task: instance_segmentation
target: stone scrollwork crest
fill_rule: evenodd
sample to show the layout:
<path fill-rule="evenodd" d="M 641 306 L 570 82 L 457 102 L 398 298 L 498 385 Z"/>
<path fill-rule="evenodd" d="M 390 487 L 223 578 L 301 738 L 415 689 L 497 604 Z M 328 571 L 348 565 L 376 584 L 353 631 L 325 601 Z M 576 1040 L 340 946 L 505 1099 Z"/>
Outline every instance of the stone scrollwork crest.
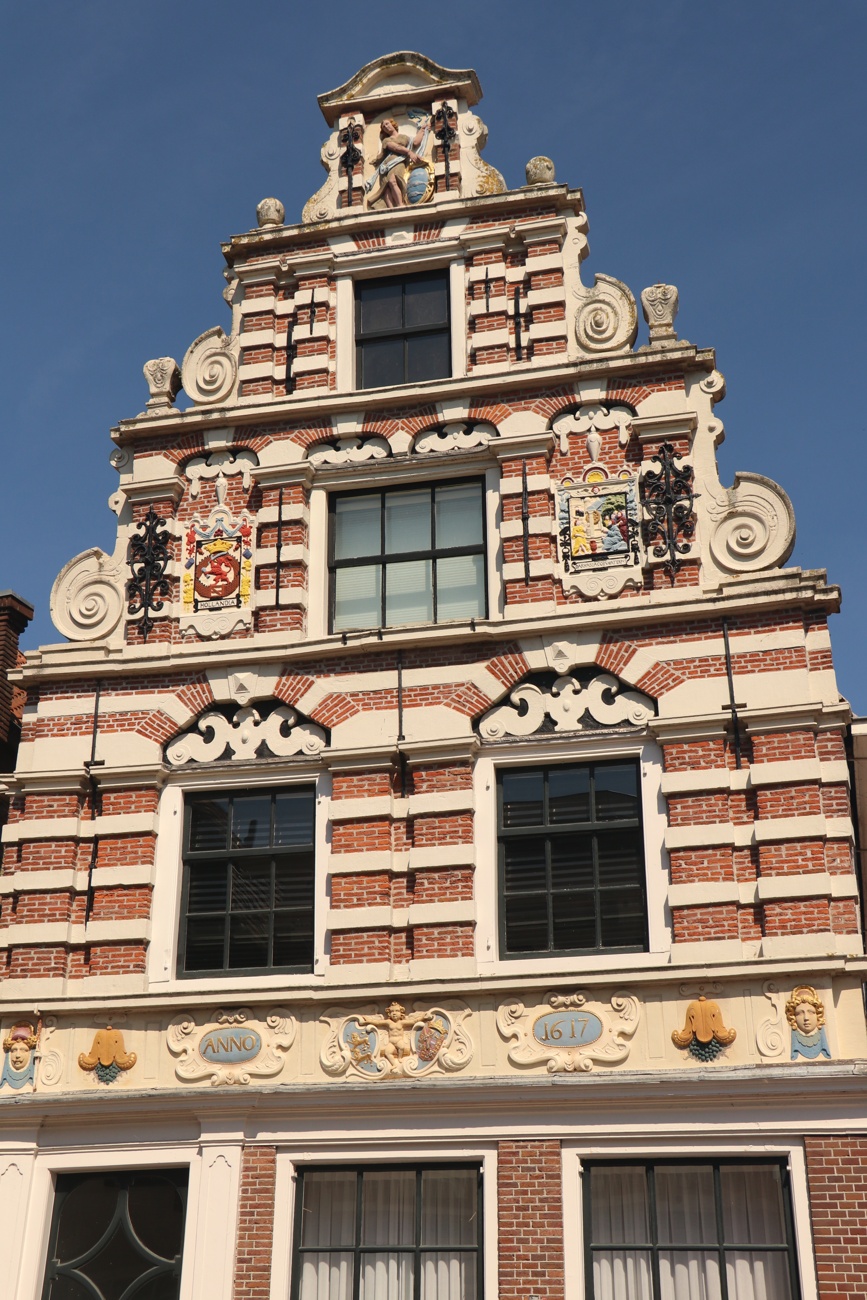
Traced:
<path fill-rule="evenodd" d="M 620 991 L 612 996 L 609 1003 L 591 1002 L 581 993 L 550 994 L 542 1006 L 527 1008 L 521 1002 L 505 1003 L 499 1007 L 496 1026 L 504 1039 L 513 1043 L 508 1050 L 508 1059 L 518 1067 L 531 1067 L 545 1065 L 549 1073 L 589 1071 L 597 1064 L 613 1066 L 627 1060 L 640 1017 L 640 1004 L 634 995 Z"/>
<path fill-rule="evenodd" d="M 53 585 L 50 598 L 51 618 L 60 633 L 73 641 L 89 641 L 109 636 L 119 624 L 124 609 L 125 547 L 121 546 L 111 557 L 99 548 L 92 548 L 76 556 L 64 566 Z"/>
<path fill-rule="evenodd" d="M 334 132 L 326 141 L 321 150 L 320 156 L 322 165 L 328 176 L 323 186 L 305 203 L 302 214 L 302 223 L 307 224 L 327 220 L 337 209 L 337 195 L 339 183 L 339 163 L 340 151 L 338 143 L 338 133 Z"/>
<path fill-rule="evenodd" d="M 479 731 L 484 740 L 495 741 L 510 737 L 523 737 L 537 733 L 549 717 L 555 732 L 580 731 L 589 726 L 605 727 L 622 725 L 643 726 L 654 714 L 654 703 L 640 692 L 623 688 L 618 678 L 601 672 L 584 684 L 572 675 L 558 677 L 547 690 L 532 683 L 523 683 L 511 692 L 508 703 L 496 706 L 483 716 L 479 724 Z"/>
<path fill-rule="evenodd" d="M 451 1006 L 408 1010 L 396 1000 L 388 1006 L 384 1014 L 366 1009 L 346 1016 L 337 1010 L 320 1018 L 329 1031 L 320 1054 L 320 1063 L 326 1074 L 376 1080 L 420 1077 L 437 1071 L 455 1072 L 464 1068 L 473 1057 L 473 1044 L 464 1023 L 471 1013 L 467 1007 Z"/>
<path fill-rule="evenodd" d="M 329 441 L 314 444 L 307 450 L 307 459 L 315 466 L 347 466 L 373 460 L 383 459 L 391 456 L 391 447 L 386 439 L 378 436 L 363 438 L 352 436 L 338 438 L 336 443 Z"/>
<path fill-rule="evenodd" d="M 229 401 L 233 394 L 238 375 L 237 340 L 231 336 L 226 336 L 220 327 L 213 327 L 197 338 L 187 351 L 182 366 L 183 387 L 188 396 L 198 405 L 214 405 Z"/>
<path fill-rule="evenodd" d="M 597 273 L 593 287 L 583 287 L 575 293 L 579 298 L 579 304 L 575 317 L 575 335 L 579 351 L 592 354 L 624 351 L 631 349 L 637 334 L 638 322 L 635 298 L 626 285 L 614 278 Z"/>
<path fill-rule="evenodd" d="M 771 1015 L 760 1022 L 756 1031 L 756 1044 L 759 1054 L 770 1059 L 783 1055 L 785 1040 L 783 1025 L 783 999 L 775 983 L 766 980 L 762 986 L 762 992 L 771 1004 Z"/>
<path fill-rule="evenodd" d="M 237 448 L 212 452 L 206 456 L 196 456 L 186 464 L 184 474 L 190 483 L 189 496 L 194 499 L 198 497 L 202 481 L 214 479 L 217 501 L 221 506 L 225 499 L 227 478 L 241 475 L 244 490 L 249 491 L 252 485 L 252 469 L 258 465 L 258 457 L 254 451 L 246 448 Z"/>
<path fill-rule="evenodd" d="M 487 143 L 488 129 L 479 117 L 471 113 L 462 116 L 461 131 L 463 138 L 461 153 L 467 164 L 466 175 L 462 179 L 462 193 L 464 197 L 476 195 L 490 195 L 504 193 L 507 187 L 503 176 L 497 169 L 482 159 L 481 154 Z"/>
<path fill-rule="evenodd" d="M 325 732 L 315 725 L 301 721 L 296 711 L 288 706 L 280 704 L 265 715 L 249 705 L 238 709 L 231 718 L 215 710 L 204 714 L 192 728 L 178 736 L 168 744 L 166 751 L 167 762 L 177 768 L 189 763 L 204 763 L 227 759 L 244 760 L 267 757 L 315 756 L 327 745 Z"/>
<path fill-rule="evenodd" d="M 732 573 L 755 572 L 776 567 L 786 562 L 795 545 L 795 520 L 793 507 L 786 493 L 776 483 L 762 475 L 738 472 L 732 488 L 727 490 L 723 498 L 708 506 L 708 512 L 715 524 L 710 539 L 710 549 L 714 561 L 720 569 Z"/>
<path fill-rule="evenodd" d="M 172 1021 L 167 1032 L 167 1046 L 175 1061 L 175 1074 L 181 1080 L 193 1082 L 208 1080 L 212 1086 L 229 1085 L 247 1085 L 255 1078 L 272 1078 L 283 1070 L 285 1056 L 295 1041 L 297 1023 L 289 1012 L 281 1008 L 273 1010 L 260 1021 L 248 1007 L 229 1010 L 218 1011 L 213 1021 L 199 1027 L 193 1015 L 184 1012 Z"/>
<path fill-rule="evenodd" d="M 630 439 L 632 412 L 626 407 L 615 404 L 587 403 L 575 410 L 561 413 L 553 421 L 552 426 L 558 437 L 560 452 L 565 455 L 569 453 L 569 434 L 584 435 L 589 459 L 594 463 L 598 463 L 602 445 L 601 432 L 617 429 L 619 446 L 624 449 Z"/>
<path fill-rule="evenodd" d="M 441 426 L 423 431 L 414 440 L 413 451 L 420 455 L 457 453 L 487 446 L 490 441 L 498 436 L 498 431 L 494 425 L 488 422 L 449 421 Z"/>

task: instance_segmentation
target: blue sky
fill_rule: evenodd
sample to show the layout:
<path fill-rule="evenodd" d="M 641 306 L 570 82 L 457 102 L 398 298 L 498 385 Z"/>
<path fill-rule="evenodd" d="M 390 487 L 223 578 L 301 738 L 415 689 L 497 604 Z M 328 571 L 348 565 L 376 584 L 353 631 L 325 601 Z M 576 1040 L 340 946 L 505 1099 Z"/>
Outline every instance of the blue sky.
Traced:
<path fill-rule="evenodd" d="M 867 713 L 861 648 L 867 629 L 864 596 L 865 407 L 861 394 L 865 293 L 863 242 L 867 8 L 863 1 L 688 0 L 466 0 L 458 5 L 258 0 L 255 5 L 195 0 L 51 0 L 4 7 L 5 66 L 0 95 L 0 231 L 3 243 L 4 493 L 1 587 L 12 587 L 38 607 L 24 646 L 59 640 L 47 613 L 51 583 L 67 559 L 94 544 L 112 550 L 114 517 L 105 505 L 118 480 L 108 462 L 110 426 L 143 409 L 147 391 L 140 367 L 151 357 L 182 354 L 199 332 L 230 321 L 223 299 L 221 240 L 253 226 L 258 199 L 276 194 L 293 220 L 323 179 L 318 152 L 328 133 L 314 98 L 381 53 L 412 47 L 449 66 L 476 68 L 486 95 L 479 111 L 490 129 L 486 157 L 516 186 L 531 154 L 550 154 L 560 180 L 583 187 L 590 220 L 590 253 L 584 281 L 600 270 L 640 289 L 662 279 L 680 288 L 679 333 L 698 345 L 715 347 L 729 392 L 718 412 L 727 427 L 719 462 L 724 484 L 740 469 L 766 474 L 786 487 L 795 504 L 799 540 L 791 563 L 822 569 L 845 590 L 843 612 L 832 624 L 840 686 L 858 712 Z"/>

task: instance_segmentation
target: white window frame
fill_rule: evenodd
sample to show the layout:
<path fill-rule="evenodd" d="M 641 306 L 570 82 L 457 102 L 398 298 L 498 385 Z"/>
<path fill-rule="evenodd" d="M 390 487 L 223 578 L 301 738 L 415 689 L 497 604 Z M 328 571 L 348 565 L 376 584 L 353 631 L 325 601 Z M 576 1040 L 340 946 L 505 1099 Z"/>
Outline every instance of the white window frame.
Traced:
<path fill-rule="evenodd" d="M 326 955 L 326 919 L 329 906 L 327 887 L 329 851 L 328 828 L 332 775 L 323 767 L 259 771 L 246 765 L 235 773 L 221 772 L 218 778 L 208 778 L 207 765 L 201 765 L 197 770 L 168 783 L 160 794 L 152 908 L 152 933 L 148 952 L 147 979 L 149 992 L 183 992 L 193 996 L 203 993 L 233 992 L 304 987 L 323 979 L 329 964 Z M 315 788 L 314 864 L 314 950 L 312 971 L 291 974 L 281 973 L 246 974 L 210 973 L 199 976 L 178 976 L 177 967 L 183 881 L 183 838 L 185 798 L 189 795 L 312 784 Z"/>
<path fill-rule="evenodd" d="M 479 1244 L 483 1261 L 484 1289 L 478 1300 L 498 1300 L 497 1244 L 498 1240 L 497 1144 L 472 1141 L 468 1144 L 438 1140 L 424 1143 L 386 1145 L 381 1142 L 368 1146 L 335 1146 L 328 1142 L 278 1147 L 276 1162 L 275 1204 L 270 1300 L 289 1300 L 292 1274 L 295 1193 L 298 1186 L 297 1172 L 300 1167 L 336 1165 L 370 1168 L 380 1164 L 479 1163 L 482 1175 L 483 1233 Z M 278 1229 L 280 1224 L 285 1225 L 285 1232 Z"/>
<path fill-rule="evenodd" d="M 234 1271 L 234 1254 L 238 1212 L 242 1139 L 232 1142 L 173 1145 L 153 1135 L 150 1146 L 89 1146 L 86 1151 L 60 1150 L 40 1151 L 36 1154 L 21 1248 L 22 1264 L 15 1300 L 39 1300 L 42 1292 L 57 1178 L 62 1173 L 98 1173 L 106 1171 L 188 1167 L 189 1174 L 180 1293 L 180 1300 L 231 1300 Z M 225 1166 L 226 1177 L 216 1178 L 212 1170 Z"/>
<path fill-rule="evenodd" d="M 445 383 L 466 378 L 467 371 L 468 310 L 466 300 L 466 270 L 464 258 L 445 255 L 442 251 L 432 250 L 425 254 L 420 250 L 425 246 L 413 245 L 416 255 L 411 259 L 406 256 L 407 244 L 402 241 L 393 248 L 377 249 L 375 262 L 371 262 L 370 254 L 357 254 L 341 262 L 336 275 L 335 306 L 336 330 L 336 389 L 338 393 L 357 392 L 362 402 L 366 393 L 379 394 L 392 390 L 388 388 L 356 390 L 355 329 L 355 297 L 354 288 L 356 281 L 404 276 L 436 270 L 448 269 L 451 354 L 451 375 L 432 382 Z M 390 386 L 399 391 L 412 390 L 414 384 Z M 389 233 L 393 236 L 398 232 L 393 228 Z"/>
<path fill-rule="evenodd" d="M 523 742 L 480 750 L 475 763 L 474 784 L 476 864 L 475 873 L 477 960 L 479 976 L 521 976 L 595 973 L 610 969 L 640 969 L 659 965 L 660 956 L 671 953 L 672 934 L 668 892 L 669 863 L 664 841 L 667 822 L 662 791 L 662 752 L 656 741 L 588 731 L 577 738 L 546 737 L 544 746 Z M 500 769 L 566 765 L 618 759 L 638 759 L 640 772 L 648 934 L 648 951 L 639 953 L 598 952 L 581 956 L 506 958 L 499 954 L 499 913 L 497 807 L 497 776 Z"/>
<path fill-rule="evenodd" d="M 565 1300 L 586 1300 L 583 1218 L 583 1163 L 595 1160 L 620 1160 L 652 1161 L 668 1158 L 682 1158 L 685 1163 L 700 1163 L 703 1158 L 735 1160 L 739 1157 L 786 1161 L 789 1172 L 796 1255 L 801 1291 L 800 1300 L 818 1300 L 805 1152 L 802 1142 L 768 1139 L 750 1142 L 734 1137 L 700 1142 L 649 1137 L 640 1141 L 589 1142 L 579 1139 L 564 1139 L 561 1145 L 563 1189 Z"/>

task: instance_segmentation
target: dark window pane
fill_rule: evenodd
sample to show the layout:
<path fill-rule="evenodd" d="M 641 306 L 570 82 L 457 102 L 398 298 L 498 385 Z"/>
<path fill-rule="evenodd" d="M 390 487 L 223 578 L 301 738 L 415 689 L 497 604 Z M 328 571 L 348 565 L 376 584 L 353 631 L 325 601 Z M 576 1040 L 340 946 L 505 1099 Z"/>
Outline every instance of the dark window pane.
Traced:
<path fill-rule="evenodd" d="M 257 796 L 235 797 L 233 802 L 232 817 L 231 848 L 250 848 L 267 847 L 271 841 L 271 795 Z"/>
<path fill-rule="evenodd" d="M 502 783 L 503 827 L 515 827 L 531 825 L 541 825 L 543 821 L 544 773 L 538 769 L 522 772 L 511 772 L 503 774 Z"/>
<path fill-rule="evenodd" d="M 61 1262 L 76 1258 L 93 1248 L 109 1227 L 117 1203 L 118 1189 L 115 1180 L 109 1175 L 82 1176 L 76 1180 L 77 1184 L 64 1196 L 58 1222 L 54 1256 Z M 63 1185 L 59 1180 L 58 1193 Z"/>
<path fill-rule="evenodd" d="M 224 949 L 225 921 L 223 917 L 214 918 L 191 918 L 187 924 L 185 967 L 186 971 L 218 970 L 224 967 Z"/>
<path fill-rule="evenodd" d="M 633 764 L 621 766 L 600 766 L 595 769 L 596 805 L 595 814 L 597 820 L 606 820 L 616 818 L 635 818 L 639 817 L 638 780 L 637 767 Z"/>
<path fill-rule="evenodd" d="M 597 852 L 599 872 L 599 884 L 603 887 L 627 887 L 642 883 L 644 875 L 640 836 L 638 832 L 602 832 L 597 837 Z"/>
<path fill-rule="evenodd" d="M 636 889 L 606 890 L 600 891 L 600 910 L 603 947 L 644 947 L 646 936 L 645 909 L 643 891 Z"/>
<path fill-rule="evenodd" d="M 548 950 L 548 896 L 523 894 L 505 898 L 506 947 L 508 951 L 513 953 L 543 951 Z"/>
<path fill-rule="evenodd" d="M 412 383 L 447 377 L 451 376 L 451 344 L 449 332 L 445 332 L 413 335 L 408 335 L 406 341 L 406 383 Z"/>
<path fill-rule="evenodd" d="M 274 917 L 273 966 L 296 966 L 309 967 L 313 960 L 313 921 L 312 912 L 286 912 L 276 911 Z"/>
<path fill-rule="evenodd" d="M 177 1300 L 179 1284 L 179 1280 L 170 1274 L 166 1273 L 152 1279 L 140 1289 L 136 1290 L 133 1300 Z"/>
<path fill-rule="evenodd" d="M 228 967 L 232 969 L 261 968 L 269 965 L 269 942 L 271 917 L 270 913 L 251 913 L 231 916 L 230 922 Z"/>
<path fill-rule="evenodd" d="M 590 889 L 594 888 L 593 847 L 592 837 L 587 835 L 551 836 L 550 847 L 551 869 L 551 886 L 554 891 L 569 889 Z"/>
<path fill-rule="evenodd" d="M 271 861 L 238 863 L 232 864 L 232 911 L 243 911 L 269 909 L 272 904 L 271 877 Z"/>
<path fill-rule="evenodd" d="M 360 332 L 364 334 L 374 331 L 399 330 L 403 327 L 402 282 L 393 280 L 373 280 L 357 283 L 356 289 L 360 319 Z"/>
<path fill-rule="evenodd" d="M 278 794 L 275 799 L 274 828 L 274 846 L 288 846 L 312 844 L 314 831 L 315 797 L 312 791 L 300 790 Z"/>
<path fill-rule="evenodd" d="M 196 863 L 189 867 L 188 911 L 192 913 L 225 911 L 227 902 L 227 867 L 224 863 L 214 864 L 204 863 L 200 864 Z"/>
<path fill-rule="evenodd" d="M 549 774 L 549 820 L 552 824 L 569 822 L 586 821 L 590 819 L 590 768 L 585 766 L 572 768 L 553 769 Z"/>
<path fill-rule="evenodd" d="M 178 1189 L 174 1184 L 158 1174 L 138 1173 L 133 1178 L 128 1193 L 129 1217 L 134 1230 L 140 1241 L 155 1254 L 167 1260 L 173 1260 L 180 1252 L 183 1244 L 184 1204 Z"/>
<path fill-rule="evenodd" d="M 120 1300 L 127 1288 L 148 1269 L 148 1265 L 119 1224 L 108 1240 L 96 1255 L 80 1266 L 78 1270 L 94 1284 L 103 1300 Z"/>
<path fill-rule="evenodd" d="M 553 948 L 570 950 L 577 949 L 594 949 L 597 945 L 595 903 L 595 895 L 591 892 L 584 891 L 575 893 L 564 893 L 555 895 L 552 900 Z"/>
<path fill-rule="evenodd" d="M 93 1294 L 92 1289 L 68 1276 L 62 1275 L 52 1280 L 47 1300 L 93 1300 Z M 173 1300 L 171 1294 L 168 1300 Z"/>
<path fill-rule="evenodd" d="M 312 852 L 305 854 L 294 854 L 290 861 L 277 863 L 275 873 L 274 907 L 279 908 L 298 908 L 309 907 L 313 895 L 314 873 L 314 856 Z"/>
<path fill-rule="evenodd" d="M 358 346 L 359 360 L 359 386 L 364 389 L 389 386 L 404 383 L 404 338 L 386 338 L 380 339 L 369 339 Z"/>
<path fill-rule="evenodd" d="M 448 286 L 447 273 L 442 272 L 434 274 L 408 278 L 405 284 L 405 327 L 410 328 L 432 325 L 447 325 L 449 317 Z"/>
<path fill-rule="evenodd" d="M 190 804 L 190 850 L 195 852 L 200 851 L 224 851 L 227 847 L 229 812 L 229 802 L 227 798 L 196 800 Z"/>
<path fill-rule="evenodd" d="M 544 891 L 547 887 L 545 852 L 545 845 L 543 840 L 534 836 L 525 838 L 507 841 L 503 846 L 504 860 L 504 885 L 507 893 Z"/>

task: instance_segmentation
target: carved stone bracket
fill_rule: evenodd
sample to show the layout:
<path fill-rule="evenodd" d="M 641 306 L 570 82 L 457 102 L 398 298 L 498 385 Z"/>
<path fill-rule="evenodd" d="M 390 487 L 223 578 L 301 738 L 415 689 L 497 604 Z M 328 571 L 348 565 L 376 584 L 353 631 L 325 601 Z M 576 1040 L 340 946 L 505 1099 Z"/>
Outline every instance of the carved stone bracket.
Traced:
<path fill-rule="evenodd" d="M 289 1012 L 281 1008 L 272 1010 L 261 1020 L 248 1008 L 237 1008 L 230 1011 L 218 1011 L 213 1021 L 199 1026 L 191 1013 L 181 1014 L 172 1021 L 167 1032 L 167 1047 L 175 1060 L 175 1074 L 181 1080 L 193 1082 L 208 1080 L 212 1086 L 229 1085 L 247 1085 L 255 1078 L 272 1078 L 282 1071 L 286 1054 L 293 1045 L 296 1035 L 296 1021 Z"/>
<path fill-rule="evenodd" d="M 315 466 L 341 466 L 362 463 L 367 461 L 387 458 L 391 456 L 391 446 L 387 440 L 378 436 L 363 438 L 355 436 L 345 436 L 339 438 L 336 443 L 329 441 L 312 444 L 307 451 L 307 459 Z"/>
<path fill-rule="evenodd" d="M 409 1011 L 400 1003 L 392 1002 L 383 1015 L 374 1009 L 363 1009 L 348 1015 L 336 1008 L 320 1018 L 329 1031 L 320 1054 L 321 1068 L 329 1075 L 375 1080 L 419 1077 L 434 1072 L 455 1072 L 464 1068 L 473 1057 L 473 1044 L 464 1023 L 471 1014 L 469 1009 L 458 1004 L 447 1003 L 444 1007 L 416 1008 Z"/>
<path fill-rule="evenodd" d="M 486 446 L 493 439 L 499 436 L 496 427 L 488 422 L 449 421 L 440 426 L 423 431 L 414 440 L 413 451 L 419 455 L 438 454 L 446 454 L 467 451 Z"/>
<path fill-rule="evenodd" d="M 715 525 L 710 540 L 711 556 L 719 568 L 732 573 L 757 572 L 784 564 L 793 550 L 796 536 L 794 511 L 790 499 L 781 487 L 762 475 L 740 472 L 735 475 L 734 486 L 726 491 L 722 500 L 707 503 L 708 514 Z"/>
<path fill-rule="evenodd" d="M 510 736 L 519 737 L 531 735 L 541 729 L 546 717 L 551 717 L 555 731 L 580 731 L 586 726 L 580 719 L 588 717 L 601 727 L 622 725 L 643 726 L 654 714 L 654 702 L 639 692 L 623 688 L 615 677 L 601 673 L 584 686 L 573 676 L 559 677 L 547 691 L 529 682 L 519 686 L 509 695 L 509 703 L 497 706 L 484 715 L 479 724 L 480 735 L 486 740 L 499 740 Z"/>
<path fill-rule="evenodd" d="M 172 740 L 165 751 L 170 766 L 181 766 L 188 763 L 214 762 L 225 758 L 246 761 L 259 757 L 287 757 L 300 754 L 310 756 L 318 755 L 326 745 L 326 735 L 322 729 L 310 723 L 300 722 L 298 714 L 289 706 L 279 705 L 263 718 L 256 709 L 248 706 L 238 709 L 231 720 L 222 713 L 214 711 L 204 714 L 194 727 Z"/>
<path fill-rule="evenodd" d="M 596 274 L 593 288 L 582 286 L 580 291 L 575 291 L 579 304 L 575 318 L 575 336 L 580 352 L 594 354 L 631 350 L 637 334 L 637 311 L 635 299 L 626 285 L 614 278 L 603 274 Z"/>
<path fill-rule="evenodd" d="M 607 1006 L 600 1002 L 589 1002 L 582 993 L 550 994 L 543 1005 L 527 1008 L 520 1002 L 502 1004 L 497 1013 L 497 1025 L 502 1038 L 513 1043 L 508 1052 L 508 1058 L 514 1065 L 525 1068 L 545 1065 L 549 1073 L 591 1071 L 595 1064 L 618 1065 L 627 1059 L 640 1017 L 640 1004 L 634 995 L 619 991 L 612 996 Z"/>

